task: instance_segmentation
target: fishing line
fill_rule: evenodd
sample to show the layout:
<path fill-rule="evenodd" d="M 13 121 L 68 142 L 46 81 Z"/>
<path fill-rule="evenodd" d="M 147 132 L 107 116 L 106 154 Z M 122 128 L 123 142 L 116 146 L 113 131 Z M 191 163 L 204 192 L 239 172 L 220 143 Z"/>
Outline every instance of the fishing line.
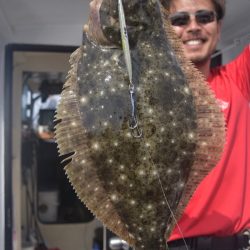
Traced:
<path fill-rule="evenodd" d="M 160 177 L 158 173 L 158 171 L 156 171 L 157 173 L 158 181 L 159 181 L 162 192 L 167 205 L 173 219 L 178 229 L 180 234 L 181 234 L 182 239 L 187 250 L 189 250 L 186 242 L 182 231 L 176 218 L 174 214 L 168 201 L 165 193 L 163 187 Z M 155 164 L 154 165 L 155 167 Z"/>
<path fill-rule="evenodd" d="M 136 135 L 133 134 L 134 137 L 142 137 L 142 133 L 140 132 L 143 131 L 139 129 L 137 120 L 135 114 L 135 108 L 136 110 L 134 95 L 134 86 L 132 80 L 132 65 L 130 51 L 129 42 L 126 25 L 125 18 L 124 10 L 123 7 L 122 0 L 118 0 L 118 7 L 119 17 L 120 27 L 122 46 L 124 54 L 125 62 L 127 69 L 130 84 L 129 85 L 130 95 L 132 110 L 132 124 L 129 125 L 132 130 L 136 129 Z M 160 183 L 161 190 L 162 192 L 168 208 L 173 219 L 180 233 L 185 245 L 186 249 L 188 250 L 188 247 L 186 242 L 182 231 L 180 227 L 168 201 L 165 193 L 163 187 L 161 180 L 156 167 L 151 158 L 150 161 L 156 170 L 157 175 L 159 183 Z M 160 4 L 159 0 L 157 1 L 160 8 Z M 167 241 L 166 244 L 167 246 Z"/>
<path fill-rule="evenodd" d="M 105 225 L 103 225 L 103 250 L 107 250 L 107 229 Z"/>

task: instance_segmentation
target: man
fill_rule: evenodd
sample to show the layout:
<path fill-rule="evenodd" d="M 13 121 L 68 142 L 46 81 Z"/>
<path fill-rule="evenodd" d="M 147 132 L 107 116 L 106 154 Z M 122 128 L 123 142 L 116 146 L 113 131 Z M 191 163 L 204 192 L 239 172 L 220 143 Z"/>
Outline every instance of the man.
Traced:
<path fill-rule="evenodd" d="M 221 22 L 224 12 L 224 1 L 200 0 L 174 0 L 169 3 L 170 13 L 170 20 L 177 35 L 181 39 L 185 55 L 189 59 L 190 59 L 205 77 L 213 90 L 220 106 L 224 113 L 227 125 L 227 140 L 221 160 L 213 170 L 202 182 L 197 189 L 185 210 L 184 214 L 179 222 L 179 226 L 185 238 L 201 236 L 216 236 L 221 238 L 202 237 L 194 240 L 189 239 L 189 244 L 195 248 L 195 244 L 207 246 L 201 249 L 240 249 L 240 242 L 237 242 L 237 238 L 241 238 L 240 233 L 250 227 L 250 151 L 249 121 L 250 115 L 250 49 L 248 45 L 240 56 L 229 64 L 223 67 L 214 70 L 210 70 L 211 56 L 215 49 L 220 35 L 221 26 Z M 176 228 L 171 235 L 170 240 L 181 239 L 181 234 Z M 176 247 L 183 244 L 180 240 L 169 244 Z M 211 18 L 206 17 L 205 13 L 203 18 L 201 18 L 204 11 L 210 11 Z M 228 238 L 228 236 L 235 235 L 236 237 Z"/>
<path fill-rule="evenodd" d="M 227 126 L 227 140 L 221 160 L 208 176 L 201 182 L 185 210 L 182 217 L 178 223 L 179 227 L 174 229 L 168 243 L 171 250 L 193 249 L 200 250 L 232 250 L 243 249 L 250 245 L 248 237 L 242 233 L 250 228 L 250 112 L 250 46 L 247 46 L 237 59 L 225 66 L 211 70 L 210 68 L 211 56 L 215 49 L 220 36 L 221 26 L 221 21 L 224 15 L 225 2 L 221 0 L 170 0 L 166 4 L 170 12 L 169 18 L 174 30 L 182 43 L 185 56 L 192 61 L 204 76 L 212 89 L 224 114 Z M 99 26 L 95 24 L 99 22 L 98 10 L 102 4 L 101 0 L 91 1 L 91 14 L 88 31 L 91 36 L 100 42 L 105 44 L 107 41 Z"/>

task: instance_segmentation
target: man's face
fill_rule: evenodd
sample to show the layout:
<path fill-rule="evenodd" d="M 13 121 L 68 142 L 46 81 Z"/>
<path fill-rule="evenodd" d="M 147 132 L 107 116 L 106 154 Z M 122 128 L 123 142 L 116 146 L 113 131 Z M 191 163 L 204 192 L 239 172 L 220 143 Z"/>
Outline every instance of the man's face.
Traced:
<path fill-rule="evenodd" d="M 170 15 L 177 14 L 180 12 L 187 12 L 191 14 L 189 22 L 187 24 L 176 26 L 172 25 L 177 35 L 181 40 L 183 45 L 185 56 L 189 59 L 196 65 L 202 64 L 210 61 L 210 57 L 214 51 L 219 38 L 220 33 L 221 23 L 216 20 L 216 17 L 213 22 L 203 23 L 199 23 L 196 19 L 194 14 L 198 11 L 204 10 L 215 11 L 214 6 L 211 0 L 172 0 L 170 7 Z"/>

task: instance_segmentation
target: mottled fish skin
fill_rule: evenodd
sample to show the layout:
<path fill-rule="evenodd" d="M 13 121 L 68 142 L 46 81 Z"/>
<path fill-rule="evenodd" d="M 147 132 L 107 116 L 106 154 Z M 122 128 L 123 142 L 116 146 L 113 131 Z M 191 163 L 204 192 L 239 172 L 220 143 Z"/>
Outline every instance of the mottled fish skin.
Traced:
<path fill-rule="evenodd" d="M 94 214 L 109 228 L 138 249 L 157 250 L 166 248 L 165 239 L 169 236 L 176 221 L 173 217 L 172 211 L 178 219 L 187 201 L 180 201 L 191 173 L 191 179 L 197 175 L 200 163 L 209 160 L 207 150 L 201 150 L 198 139 L 205 143 L 213 137 L 221 132 L 224 125 L 217 109 L 211 111 L 208 107 L 213 106 L 213 99 L 209 104 L 197 106 L 197 101 L 188 79 L 164 30 L 159 3 L 152 0 L 135 1 L 143 18 L 131 32 L 132 42 L 131 56 L 133 67 L 133 81 L 136 93 L 136 113 L 139 126 L 142 130 L 143 136 L 136 139 L 128 125 L 131 118 L 131 105 L 129 93 L 129 80 L 119 39 L 113 41 L 118 47 L 114 49 L 101 47 L 88 40 L 85 36 L 83 45 L 78 52 L 70 74 L 71 78 L 62 94 L 62 101 L 58 108 L 57 119 L 61 120 L 56 129 L 56 137 L 61 155 L 74 152 L 71 163 L 66 167 L 66 171 L 78 195 Z M 198 184 L 199 177 L 193 186 L 189 187 L 185 193 L 188 199 Z M 211 131 L 213 116 L 218 123 L 218 131 Z M 217 150 L 211 165 L 218 159 Z M 205 96 L 210 90 L 203 89 Z M 199 165 L 195 159 L 200 158 Z M 203 117 L 204 112 L 208 117 Z M 208 173 L 208 169 L 202 171 Z"/>

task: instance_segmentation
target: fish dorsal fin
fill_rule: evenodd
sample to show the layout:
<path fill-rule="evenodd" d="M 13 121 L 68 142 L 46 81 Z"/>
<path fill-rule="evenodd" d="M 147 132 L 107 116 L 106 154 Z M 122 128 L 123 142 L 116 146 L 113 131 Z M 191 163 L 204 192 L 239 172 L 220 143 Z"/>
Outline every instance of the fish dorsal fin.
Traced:
<path fill-rule="evenodd" d="M 82 152 L 86 146 L 87 148 L 85 134 L 81 125 L 81 120 L 79 114 L 80 113 L 78 104 L 77 91 L 78 87 L 77 82 L 77 69 L 79 60 L 84 53 L 84 46 L 79 48 L 72 54 L 70 59 L 71 69 L 68 74 L 61 97 L 61 101 L 57 109 L 56 120 L 60 121 L 56 126 L 56 140 L 59 146 L 59 151 L 60 155 L 67 155 L 71 153 L 75 153 L 69 157 L 70 161 L 65 168 L 66 173 L 78 197 L 97 218 L 112 231 L 125 240 L 131 245 L 134 245 L 134 238 L 128 231 L 125 226 L 125 224 L 117 213 L 110 199 L 103 188 L 103 186 L 95 172 L 95 167 L 92 167 L 88 161 L 87 167 L 85 163 L 86 157 Z"/>
<path fill-rule="evenodd" d="M 187 83 L 193 96 L 196 109 L 197 119 L 197 132 L 198 136 L 195 155 L 195 160 L 191 170 L 183 193 L 176 211 L 176 219 L 180 218 L 184 210 L 201 181 L 207 176 L 216 165 L 220 159 L 224 149 L 226 134 L 226 126 L 224 116 L 218 104 L 214 93 L 199 70 L 188 60 L 186 58 L 183 51 L 181 42 L 172 28 L 168 18 L 169 12 L 162 6 L 161 10 L 164 21 L 165 31 L 168 37 L 173 50 L 180 65 L 186 77 Z M 166 235 L 168 236 L 173 228 L 170 228 Z"/>

